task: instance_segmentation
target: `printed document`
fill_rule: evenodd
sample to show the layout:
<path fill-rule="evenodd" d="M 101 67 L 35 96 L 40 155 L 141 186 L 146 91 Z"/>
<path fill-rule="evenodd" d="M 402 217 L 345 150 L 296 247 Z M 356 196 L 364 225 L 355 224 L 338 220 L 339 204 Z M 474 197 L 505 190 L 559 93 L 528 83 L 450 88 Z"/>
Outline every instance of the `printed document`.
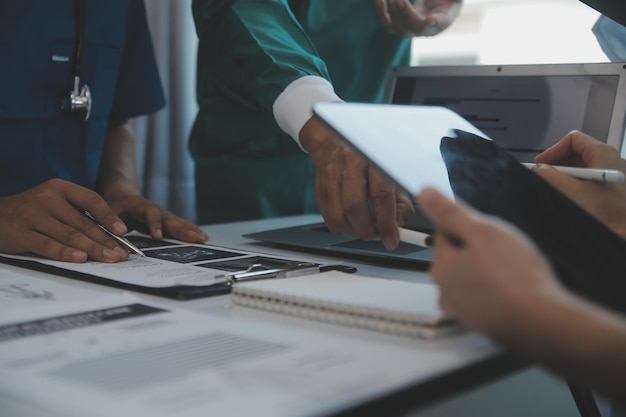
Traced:
<path fill-rule="evenodd" d="M 447 366 L 458 366 L 474 354 L 482 357 L 489 346 L 482 344 L 463 348 L 462 358 L 452 349 L 441 350 L 425 345 L 418 349 L 408 345 L 349 339 L 264 323 L 218 318 L 148 303 L 130 296 L 108 295 L 102 298 L 56 304 L 52 307 L 13 310 L 13 315 L 0 315 L 0 396 L 18 400 L 56 415 L 71 416 L 195 417 L 248 415 L 258 417 L 304 416 L 325 412 L 407 384 L 417 376 L 440 371 Z M 428 360 L 423 360 L 424 348 L 428 351 Z"/>

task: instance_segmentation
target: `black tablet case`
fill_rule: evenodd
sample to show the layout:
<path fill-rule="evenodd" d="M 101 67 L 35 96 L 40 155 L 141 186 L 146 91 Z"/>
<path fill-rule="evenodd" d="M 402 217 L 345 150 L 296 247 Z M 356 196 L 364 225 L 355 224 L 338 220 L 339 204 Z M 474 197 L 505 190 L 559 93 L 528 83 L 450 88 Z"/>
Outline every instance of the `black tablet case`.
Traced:
<path fill-rule="evenodd" d="M 498 216 L 514 224 L 530 236 L 549 259 L 562 283 L 576 293 L 615 310 L 626 311 L 626 240 L 616 234 L 551 185 L 522 165 L 505 151 L 492 142 L 466 132 L 456 131 L 457 137 L 442 138 L 440 148 L 454 194 L 479 211 Z"/>

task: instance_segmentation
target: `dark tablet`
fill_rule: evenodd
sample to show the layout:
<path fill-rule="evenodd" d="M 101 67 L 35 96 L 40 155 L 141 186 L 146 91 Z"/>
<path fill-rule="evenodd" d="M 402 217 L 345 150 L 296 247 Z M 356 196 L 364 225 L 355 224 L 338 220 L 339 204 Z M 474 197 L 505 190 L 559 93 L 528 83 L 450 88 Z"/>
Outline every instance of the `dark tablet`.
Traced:
<path fill-rule="evenodd" d="M 614 309 L 624 311 L 626 307 L 626 241 L 605 226 L 556 189 L 519 163 L 513 156 L 492 141 L 473 133 L 458 129 L 459 123 L 452 123 L 448 130 L 444 124 L 435 128 L 432 124 L 454 122 L 455 117 L 450 115 L 448 109 L 419 106 L 379 105 L 338 103 L 317 103 L 314 108 L 315 113 L 353 147 L 409 194 L 416 196 L 424 186 L 432 186 L 455 198 L 459 198 L 480 211 L 506 219 L 528 234 L 548 257 L 563 284 L 581 295 Z M 433 134 L 443 130 L 447 130 L 447 135 Z"/>

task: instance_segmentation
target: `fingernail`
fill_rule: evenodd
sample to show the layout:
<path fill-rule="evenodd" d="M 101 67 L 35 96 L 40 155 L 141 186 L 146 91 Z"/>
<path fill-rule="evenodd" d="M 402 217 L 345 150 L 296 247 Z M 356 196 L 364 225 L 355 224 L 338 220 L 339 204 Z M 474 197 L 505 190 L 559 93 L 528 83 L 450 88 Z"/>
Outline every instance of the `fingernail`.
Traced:
<path fill-rule="evenodd" d="M 382 239 L 383 245 L 388 249 L 395 249 L 398 244 L 398 243 L 394 237 L 392 236 L 384 236 Z"/>
<path fill-rule="evenodd" d="M 161 228 L 156 228 L 154 232 L 154 237 L 157 239 L 162 239 L 163 237 L 163 233 Z"/>
<path fill-rule="evenodd" d="M 435 197 L 435 193 L 431 190 L 429 189 L 425 189 L 420 192 L 420 193 L 417 199 L 419 206 L 425 208 L 429 206 L 432 202 Z"/>
<path fill-rule="evenodd" d="M 77 250 L 73 251 L 72 250 L 71 256 L 72 260 L 76 261 L 77 262 L 83 262 L 87 260 L 87 255 L 85 252 Z"/>
<path fill-rule="evenodd" d="M 115 253 L 117 258 L 120 259 L 124 259 L 128 258 L 128 254 L 129 254 L 127 250 L 123 248 L 118 246 L 113 249 L 114 253 Z"/>
<path fill-rule="evenodd" d="M 127 228 L 122 222 L 116 221 L 112 226 L 112 232 L 118 235 L 124 234 L 127 232 Z"/>

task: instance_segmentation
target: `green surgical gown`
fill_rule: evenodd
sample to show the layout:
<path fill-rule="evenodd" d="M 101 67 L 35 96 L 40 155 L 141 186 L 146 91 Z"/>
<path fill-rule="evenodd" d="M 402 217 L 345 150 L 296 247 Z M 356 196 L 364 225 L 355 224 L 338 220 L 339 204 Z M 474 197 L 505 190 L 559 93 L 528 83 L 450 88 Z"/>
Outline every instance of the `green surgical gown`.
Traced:
<path fill-rule="evenodd" d="M 381 100 L 387 72 L 391 66 L 409 64 L 410 40 L 386 33 L 378 23 L 373 0 L 194 0 L 192 8 L 199 41 L 197 73 L 197 96 L 199 110 L 191 132 L 189 146 L 195 165 L 196 197 L 199 224 L 206 224 L 318 212 L 314 192 L 314 169 L 309 157 L 290 136 L 279 129 L 272 112 L 272 104 L 289 83 L 309 74 L 331 80 L 337 94 L 345 101 L 362 102 L 377 102 Z"/>

